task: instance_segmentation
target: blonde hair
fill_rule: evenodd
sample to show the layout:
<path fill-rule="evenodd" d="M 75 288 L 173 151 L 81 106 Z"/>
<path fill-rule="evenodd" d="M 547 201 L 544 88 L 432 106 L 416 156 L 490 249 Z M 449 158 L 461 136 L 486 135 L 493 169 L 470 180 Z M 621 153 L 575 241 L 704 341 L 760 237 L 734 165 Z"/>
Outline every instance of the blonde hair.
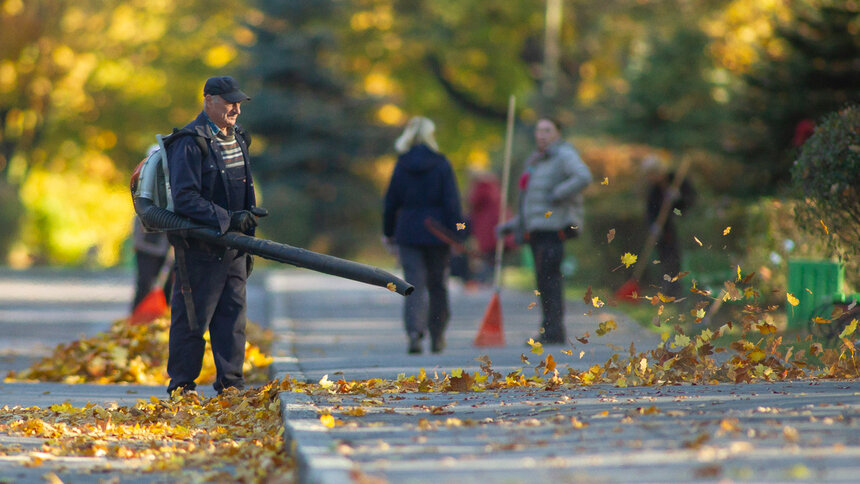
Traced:
<path fill-rule="evenodd" d="M 435 124 L 430 119 L 420 116 L 415 116 L 409 120 L 401 136 L 397 138 L 394 145 L 397 152 L 402 154 L 407 152 L 412 147 L 419 144 L 425 144 L 435 151 L 438 151 L 438 146 L 434 138 Z"/>

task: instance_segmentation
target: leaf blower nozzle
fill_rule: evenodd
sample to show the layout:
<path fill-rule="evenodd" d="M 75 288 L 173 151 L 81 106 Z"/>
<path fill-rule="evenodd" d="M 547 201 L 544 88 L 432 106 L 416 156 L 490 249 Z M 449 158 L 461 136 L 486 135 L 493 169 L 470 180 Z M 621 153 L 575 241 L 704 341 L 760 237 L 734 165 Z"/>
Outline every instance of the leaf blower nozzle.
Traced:
<path fill-rule="evenodd" d="M 133 197 L 134 207 L 144 226 L 149 230 L 162 231 L 181 231 L 182 235 L 199 239 L 213 244 L 236 249 L 271 260 L 331 275 L 386 288 L 406 297 L 414 291 L 414 287 L 402 279 L 379 268 L 287 245 L 234 232 L 221 233 L 214 229 L 196 224 L 170 211 L 156 205 L 149 198 Z"/>

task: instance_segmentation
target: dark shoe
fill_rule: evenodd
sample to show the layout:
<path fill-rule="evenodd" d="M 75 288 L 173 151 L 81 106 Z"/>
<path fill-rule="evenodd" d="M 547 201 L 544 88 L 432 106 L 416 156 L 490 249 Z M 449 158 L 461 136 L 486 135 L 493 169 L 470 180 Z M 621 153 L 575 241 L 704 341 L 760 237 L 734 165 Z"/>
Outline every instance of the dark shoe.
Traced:
<path fill-rule="evenodd" d="M 422 339 L 420 335 L 414 335 L 409 337 L 408 354 L 422 354 L 421 339 Z"/>
<path fill-rule="evenodd" d="M 446 345 L 444 336 L 432 337 L 431 344 L 431 353 L 441 353 L 445 349 Z"/>
<path fill-rule="evenodd" d="M 200 400 L 200 394 L 193 388 L 185 386 L 175 388 L 170 394 L 170 398 L 172 401 L 189 400 Z"/>

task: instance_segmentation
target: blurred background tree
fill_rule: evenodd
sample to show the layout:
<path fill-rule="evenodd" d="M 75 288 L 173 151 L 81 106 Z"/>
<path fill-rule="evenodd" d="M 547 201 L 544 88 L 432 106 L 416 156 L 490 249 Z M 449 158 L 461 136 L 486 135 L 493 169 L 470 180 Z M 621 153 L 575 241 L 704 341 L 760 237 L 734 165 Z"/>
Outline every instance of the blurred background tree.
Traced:
<path fill-rule="evenodd" d="M 180 6 L 170 1 L 103 1 L 7 0 L 0 3 L 0 173 L 3 181 L 0 190 L 17 192 L 22 206 L 9 211 L 4 202 L 4 227 L 16 227 L 21 219 L 17 245 L 12 250 L 15 263 L 73 263 L 116 264 L 131 226 L 132 212 L 127 187 L 129 171 L 142 157 L 157 132 L 169 132 L 171 127 L 185 125 L 201 107 L 202 85 L 208 75 L 235 60 L 236 46 L 249 38 L 235 24 L 239 1 L 185 2 Z"/>
<path fill-rule="evenodd" d="M 380 200 L 395 160 L 392 143 L 409 116 L 420 114 L 436 120 L 439 145 L 462 178 L 468 166 L 500 170 L 506 103 L 510 94 L 518 96 L 517 138 L 514 143 L 514 174 L 533 145 L 531 127 L 540 114 L 557 116 L 599 180 L 612 180 L 589 188 L 588 235 L 575 245 L 581 252 L 579 271 L 590 276 L 606 273 L 616 250 L 638 251 L 639 183 L 636 168 L 640 158 L 652 152 L 667 160 L 693 159 L 691 175 L 703 198 L 694 217 L 684 217 L 684 230 L 739 261 L 749 253 L 764 254 L 747 263 L 758 266 L 789 255 L 760 233 L 750 213 L 775 221 L 788 204 L 760 197 L 785 194 L 797 122 L 818 117 L 857 97 L 859 1 L 853 0 L 567 0 L 488 2 L 473 0 L 280 0 L 190 0 L 179 5 L 165 0 L 26 0 L 0 0 L 0 214 L 4 227 L 22 227 L 8 242 L 15 262 L 82 264 L 89 252 L 100 265 L 116 264 L 133 215 L 126 187 L 128 175 L 157 134 L 185 124 L 201 109 L 201 85 L 212 74 L 236 75 L 254 100 L 244 106 L 242 120 L 254 137 L 252 154 L 263 201 L 274 213 L 261 227 L 270 238 L 339 255 L 357 254 L 378 244 Z M 615 244 L 606 246 L 606 230 L 618 228 Z M 793 237 L 790 227 L 780 227 L 780 237 Z M 720 235 L 727 225 L 733 226 L 730 238 Z M 745 250 L 752 242 L 768 249 Z"/>
<path fill-rule="evenodd" d="M 848 103 L 860 101 L 860 3 L 853 1 L 830 0 L 812 1 L 793 0 L 789 3 L 793 15 L 787 19 L 775 22 L 773 43 L 761 55 L 760 59 L 744 77 L 744 87 L 735 103 L 736 152 L 749 167 L 751 177 L 757 180 L 753 194 L 772 193 L 791 180 L 790 168 L 806 138 L 811 134 L 814 121 Z"/>
<path fill-rule="evenodd" d="M 262 202 L 275 216 L 262 227 L 270 237 L 283 242 L 337 255 L 347 255 L 371 241 L 378 242 L 381 204 L 372 180 L 374 160 L 389 150 L 396 131 L 383 121 L 395 124 L 381 110 L 382 98 L 355 89 L 356 83 L 343 67 L 348 62 L 340 52 L 344 39 L 335 28 L 347 21 L 349 14 L 345 3 L 323 0 L 308 3 L 304 1 L 260 0 L 260 12 L 252 27 L 257 40 L 249 51 L 244 78 L 248 79 L 253 98 L 241 120 L 254 136 L 256 180 L 264 198 Z"/>

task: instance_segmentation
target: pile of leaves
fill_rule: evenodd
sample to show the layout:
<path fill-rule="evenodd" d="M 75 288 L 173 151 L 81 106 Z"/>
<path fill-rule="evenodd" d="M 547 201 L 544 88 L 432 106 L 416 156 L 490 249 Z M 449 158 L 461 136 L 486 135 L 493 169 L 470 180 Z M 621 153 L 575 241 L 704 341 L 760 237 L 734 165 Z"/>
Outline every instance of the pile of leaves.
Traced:
<path fill-rule="evenodd" d="M 112 469 L 111 460 L 121 459 L 127 472 L 152 472 L 176 475 L 178 481 L 199 482 L 293 482 L 293 463 L 284 450 L 278 393 L 291 387 L 290 382 L 276 380 L 261 387 L 240 392 L 230 389 L 215 397 L 206 400 L 192 394 L 172 401 L 151 397 L 150 401 L 138 400 L 136 405 L 128 407 L 104 407 L 90 403 L 83 407 L 75 407 L 68 402 L 44 408 L 0 407 L 0 434 L 47 439 L 37 451 L 26 451 L 18 445 L 0 445 L 0 456 L 29 455 L 28 466 L 50 468 L 52 459 L 59 456 L 99 457 L 89 472 Z"/>
<path fill-rule="evenodd" d="M 638 352 L 633 344 L 626 348 L 609 345 L 616 352 L 607 361 L 584 370 L 574 369 L 576 360 L 585 354 L 581 348 L 590 343 L 592 336 L 586 332 L 559 355 L 547 354 L 536 365 L 531 362 L 532 355 L 543 355 L 546 349 L 538 342 L 530 341 L 530 355 L 521 355 L 523 367 L 504 375 L 493 369 L 491 360 L 486 355 L 475 358 L 480 364 L 480 370 L 470 373 L 461 369 L 429 375 L 423 370 L 417 375 L 401 375 L 395 380 L 374 379 L 357 381 L 328 380 L 327 376 L 315 384 L 293 383 L 292 390 L 316 394 L 364 394 L 372 397 L 386 393 L 409 392 L 464 392 L 526 387 L 550 390 L 610 383 L 618 387 L 682 384 L 708 384 L 792 380 L 803 378 L 860 379 L 860 365 L 855 354 L 855 342 L 859 335 L 856 306 L 846 311 L 837 307 L 829 318 L 817 317 L 815 323 L 822 326 L 837 325 L 838 345 L 829 347 L 815 341 L 811 335 L 797 336 L 791 342 L 779 334 L 773 314 L 780 306 L 760 307 L 755 303 L 760 296 L 754 287 L 755 273 L 742 275 L 739 267 L 737 281 L 726 281 L 717 296 L 692 284 L 690 291 L 694 297 L 680 299 L 662 294 L 641 297 L 656 308 L 654 324 L 665 328 L 661 341 L 654 349 Z M 738 321 L 728 321 L 715 330 L 699 327 L 710 313 L 723 303 L 737 304 L 741 316 Z M 619 327 L 614 320 L 599 322 L 595 332 L 598 339 Z M 586 303 L 598 309 L 606 304 L 589 289 L 584 298 Z M 323 423 L 332 426 L 338 422 L 323 415 Z M 786 294 L 788 304 L 798 304 L 794 295 Z M 353 409 L 356 416 L 361 416 L 361 409 Z"/>
<path fill-rule="evenodd" d="M 58 345 L 51 354 L 38 361 L 29 368 L 19 373 L 10 372 L 6 380 L 30 380 L 72 383 L 127 383 L 153 385 L 166 385 L 169 379 L 166 373 L 170 321 L 168 317 L 163 317 L 146 324 L 132 325 L 126 320 L 116 320 L 107 332 L 98 334 L 92 337 Z M 250 321 L 246 327 L 247 341 L 245 347 L 244 369 L 246 380 L 253 385 L 268 382 L 268 367 L 272 361 L 263 348 L 269 348 L 274 334 L 269 330 L 265 330 Z M 206 345 L 203 367 L 198 383 L 213 382 L 216 371 L 212 357 L 208 331 L 204 336 Z"/>

